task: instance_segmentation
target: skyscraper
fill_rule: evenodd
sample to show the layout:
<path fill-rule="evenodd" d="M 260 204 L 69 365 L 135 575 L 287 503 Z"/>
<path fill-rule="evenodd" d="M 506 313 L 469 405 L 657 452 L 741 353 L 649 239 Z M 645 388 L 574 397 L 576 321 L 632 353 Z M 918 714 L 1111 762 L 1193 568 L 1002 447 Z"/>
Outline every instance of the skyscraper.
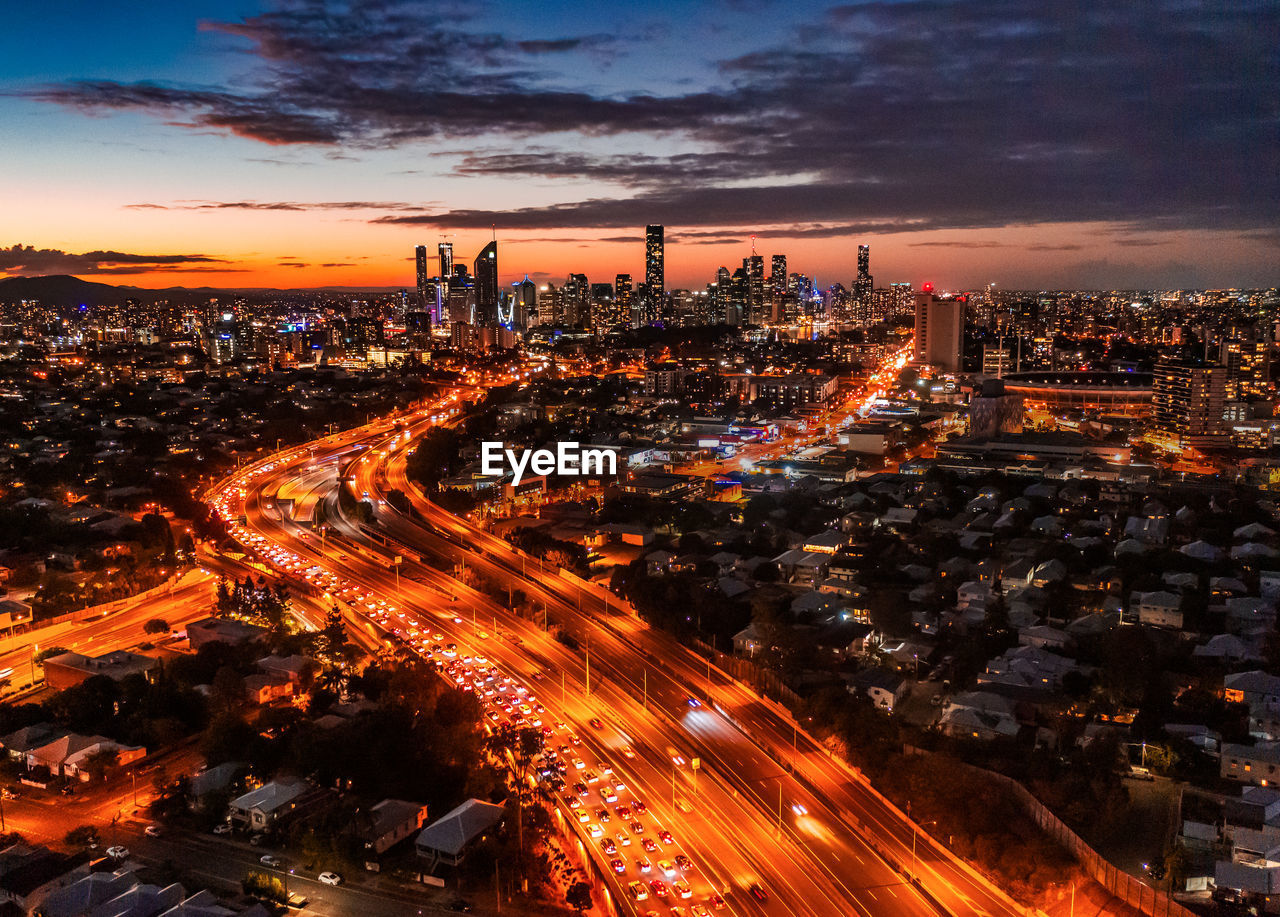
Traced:
<path fill-rule="evenodd" d="M 496 241 L 491 241 L 478 254 L 474 263 L 476 318 L 476 324 L 491 327 L 498 324 L 498 274 Z"/>
<path fill-rule="evenodd" d="M 416 282 L 418 298 L 418 309 L 426 312 L 434 303 L 428 303 L 428 282 L 430 275 L 428 264 L 427 250 L 425 245 L 418 245 L 415 249 L 416 273 Z"/>
<path fill-rule="evenodd" d="M 523 281 L 513 284 L 514 294 L 513 326 L 516 331 L 525 331 L 529 324 L 530 317 L 536 313 L 538 299 L 536 286 L 526 274 Z"/>
<path fill-rule="evenodd" d="M 861 304 L 869 304 L 873 289 L 873 280 L 869 270 L 869 245 L 859 245 L 857 265 L 858 272 L 853 289 L 853 298 Z"/>
<path fill-rule="evenodd" d="M 651 224 L 646 227 L 645 282 L 650 292 L 650 296 L 660 300 L 665 293 L 664 252 L 664 226 L 659 224 Z"/>
<path fill-rule="evenodd" d="M 447 279 L 453 275 L 453 250 L 452 243 L 443 242 L 438 244 L 438 252 L 440 264 L 440 277 Z"/>
<path fill-rule="evenodd" d="M 630 274 L 620 273 L 616 275 L 614 287 L 614 295 L 615 305 L 618 315 L 633 328 L 640 327 L 642 317 L 640 312 L 636 307 L 632 278 Z"/>
<path fill-rule="evenodd" d="M 743 316 L 743 324 L 755 324 L 765 320 L 764 305 L 765 300 L 764 291 L 765 287 L 764 276 L 763 256 L 752 253 L 751 257 L 743 259 L 743 267 L 748 277 L 747 300 Z"/>
<path fill-rule="evenodd" d="M 916 295 L 915 314 L 915 362 L 935 365 L 945 372 L 959 372 L 961 368 L 964 316 L 964 304 L 954 300 L 937 300 L 931 292 L 924 292 Z"/>

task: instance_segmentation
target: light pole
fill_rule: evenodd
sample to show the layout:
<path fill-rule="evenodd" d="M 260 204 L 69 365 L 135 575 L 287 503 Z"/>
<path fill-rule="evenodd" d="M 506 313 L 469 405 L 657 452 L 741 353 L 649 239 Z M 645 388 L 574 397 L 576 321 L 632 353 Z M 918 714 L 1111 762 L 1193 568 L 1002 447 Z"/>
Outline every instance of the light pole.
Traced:
<path fill-rule="evenodd" d="M 927 825 L 937 825 L 936 820 L 932 820 L 921 824 L 912 823 L 913 832 L 912 835 L 912 851 L 911 876 L 914 881 L 916 874 L 916 843 L 919 829 Z"/>

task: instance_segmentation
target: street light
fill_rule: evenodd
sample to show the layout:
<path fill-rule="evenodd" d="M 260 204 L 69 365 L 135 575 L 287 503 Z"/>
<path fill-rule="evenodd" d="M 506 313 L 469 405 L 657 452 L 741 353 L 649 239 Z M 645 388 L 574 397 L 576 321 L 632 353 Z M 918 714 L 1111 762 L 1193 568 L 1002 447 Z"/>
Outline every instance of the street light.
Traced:
<path fill-rule="evenodd" d="M 920 828 L 929 825 L 937 825 L 936 819 L 922 823 L 912 823 L 913 830 L 912 837 L 912 851 L 911 876 L 914 881 L 916 875 L 916 843 Z"/>

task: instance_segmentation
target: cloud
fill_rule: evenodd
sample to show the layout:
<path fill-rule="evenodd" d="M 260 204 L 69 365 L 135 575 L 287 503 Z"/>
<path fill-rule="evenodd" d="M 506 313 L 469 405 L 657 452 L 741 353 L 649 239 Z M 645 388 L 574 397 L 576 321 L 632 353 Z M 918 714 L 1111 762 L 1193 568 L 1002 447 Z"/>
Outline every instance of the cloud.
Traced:
<path fill-rule="evenodd" d="M 343 267 L 354 266 L 354 264 L 350 262 L 331 262 L 329 263 L 322 263 L 319 267 L 326 268 L 339 268 Z"/>
<path fill-rule="evenodd" d="M 220 266 L 226 264 L 225 260 L 200 254 L 175 254 L 151 255 L 99 250 L 76 254 L 54 249 L 39 249 L 19 243 L 6 248 L 0 248 L 0 273 L 12 275 L 80 274 L 131 274 L 155 271 L 169 273 L 185 270 L 229 272 L 236 269 Z"/>
<path fill-rule="evenodd" d="M 422 206 L 396 202 L 345 201 L 300 202 L 282 201 L 181 201 L 170 204 L 140 203 L 125 205 L 128 209 L 157 210 L 234 210 L 279 211 L 370 210 L 415 211 L 422 210 Z"/>
<path fill-rule="evenodd" d="M 992 240 L 979 240 L 968 242 L 961 240 L 936 240 L 911 243 L 908 243 L 909 247 L 941 247 L 948 248 L 953 247 L 971 249 L 986 249 L 1006 247 L 1005 243 Z"/>
<path fill-rule="evenodd" d="M 240 21 L 206 23 L 203 28 L 242 41 L 256 67 L 221 86 L 91 80 L 56 83 L 26 91 L 35 99 L 92 112 L 142 112 L 191 129 L 235 134 L 269 144 L 314 144 L 340 151 L 416 145 L 438 150 L 443 141 L 483 138 L 488 151 L 464 154 L 455 168 L 462 176 L 543 177 L 578 189 L 585 180 L 626 189 L 617 199 L 575 189 L 550 205 L 500 212 L 460 208 L 408 214 L 389 206 L 379 222 L 461 228 L 572 229 L 636 226 L 648 222 L 715 227 L 736 235 L 748 227 L 796 226 L 792 236 L 1106 221 L 1150 229 L 1269 229 L 1278 225 L 1274 201 L 1280 198 L 1280 144 L 1272 143 L 1280 116 L 1280 60 L 1274 52 L 1280 5 L 1234 0 L 1198 5 L 1176 0 L 1093 5 L 1073 16 L 1039 0 L 843 4 L 809 21 L 792 11 L 751 50 L 714 63 L 713 75 L 687 91 L 653 94 L 642 85 L 604 92 L 589 50 L 604 39 L 591 35 L 519 40 L 480 26 L 464 10 L 398 3 L 358 4 L 284 2 Z M 575 66 L 554 69 L 566 54 Z"/>
<path fill-rule="evenodd" d="M 298 268 L 305 268 L 310 267 L 309 263 L 297 261 L 281 261 L 276 264 L 281 267 Z"/>

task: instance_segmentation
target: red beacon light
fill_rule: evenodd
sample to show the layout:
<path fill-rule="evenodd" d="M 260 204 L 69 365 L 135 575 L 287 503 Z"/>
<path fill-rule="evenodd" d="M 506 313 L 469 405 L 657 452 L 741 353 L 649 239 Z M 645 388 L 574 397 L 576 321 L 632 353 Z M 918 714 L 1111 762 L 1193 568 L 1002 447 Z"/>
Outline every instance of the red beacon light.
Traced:
<path fill-rule="evenodd" d="M 933 292 L 934 288 L 933 284 L 930 282 L 925 282 L 922 286 L 922 292 L 930 293 Z"/>

